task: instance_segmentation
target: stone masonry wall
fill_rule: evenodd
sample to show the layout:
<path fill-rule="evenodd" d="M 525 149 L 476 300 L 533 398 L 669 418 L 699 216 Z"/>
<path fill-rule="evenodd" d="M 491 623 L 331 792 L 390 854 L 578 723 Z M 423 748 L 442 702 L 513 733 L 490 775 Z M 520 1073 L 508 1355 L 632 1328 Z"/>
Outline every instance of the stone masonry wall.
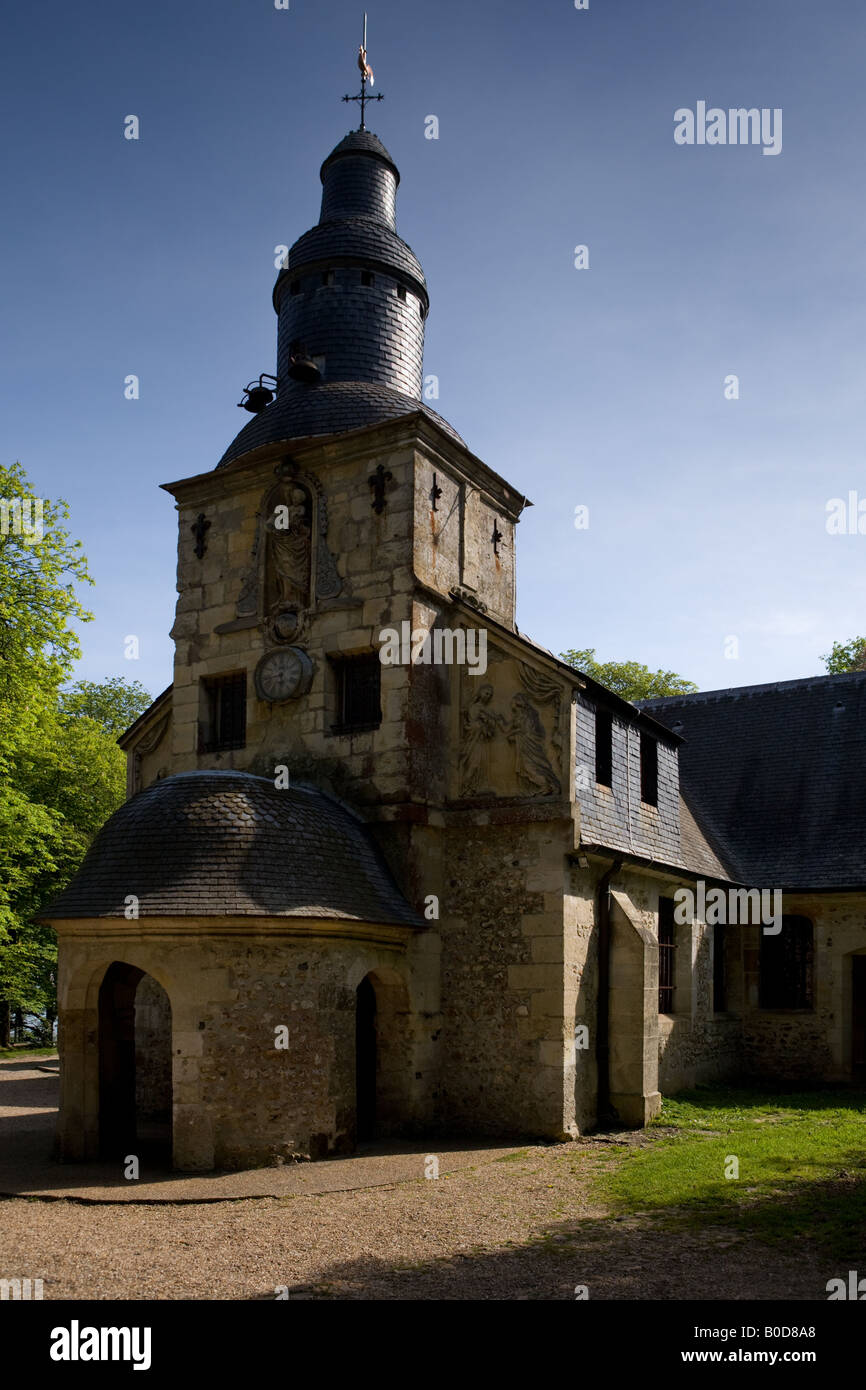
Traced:
<path fill-rule="evenodd" d="M 442 1017 L 443 1023 L 442 1118 L 446 1126 L 490 1133 L 555 1137 L 576 1133 L 573 1092 L 573 1013 L 566 1014 L 565 955 L 562 898 L 571 823 L 473 825 L 468 822 L 445 832 L 442 935 Z M 570 1067 L 570 1094 L 565 1092 Z"/>

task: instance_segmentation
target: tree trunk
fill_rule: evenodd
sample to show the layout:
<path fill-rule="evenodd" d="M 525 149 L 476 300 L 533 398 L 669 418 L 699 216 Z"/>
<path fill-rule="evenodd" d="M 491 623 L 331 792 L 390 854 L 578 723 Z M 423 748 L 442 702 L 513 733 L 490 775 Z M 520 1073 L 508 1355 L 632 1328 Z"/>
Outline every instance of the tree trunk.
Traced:
<path fill-rule="evenodd" d="M 11 1036 L 10 1032 L 11 1014 L 10 1006 L 7 1002 L 0 1000 L 0 1048 L 11 1048 Z"/>

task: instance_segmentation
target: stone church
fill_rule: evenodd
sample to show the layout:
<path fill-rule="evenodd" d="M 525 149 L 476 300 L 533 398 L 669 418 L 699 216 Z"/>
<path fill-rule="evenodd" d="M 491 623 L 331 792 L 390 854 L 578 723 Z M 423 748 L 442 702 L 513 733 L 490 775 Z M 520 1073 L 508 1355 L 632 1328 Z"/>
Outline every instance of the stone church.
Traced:
<path fill-rule="evenodd" d="M 866 951 L 863 752 L 866 674 L 630 704 L 532 642 L 515 625 L 515 534 L 527 497 L 480 459 L 423 399 L 423 344 L 430 299 L 421 264 L 395 228 L 398 171 L 386 148 L 361 122 L 323 161 L 321 219 L 293 245 L 272 292 L 278 323 L 276 374 L 246 388 L 250 419 L 213 469 L 164 485 L 178 505 L 178 555 L 174 682 L 119 740 L 128 757 L 128 800 L 99 833 L 76 879 L 44 912 L 58 934 L 62 1098 L 57 1153 L 66 1161 L 153 1151 L 185 1171 L 251 1166 L 351 1152 L 359 1140 L 442 1133 L 567 1140 L 611 1118 L 639 1127 L 660 1111 L 660 1093 L 724 1074 L 849 1078 L 866 1065 Z M 718 921 L 706 905 L 712 890 L 784 890 L 783 919 L 769 932 L 758 918 Z M 386 634 L 398 634 L 401 658 L 384 660 Z"/>

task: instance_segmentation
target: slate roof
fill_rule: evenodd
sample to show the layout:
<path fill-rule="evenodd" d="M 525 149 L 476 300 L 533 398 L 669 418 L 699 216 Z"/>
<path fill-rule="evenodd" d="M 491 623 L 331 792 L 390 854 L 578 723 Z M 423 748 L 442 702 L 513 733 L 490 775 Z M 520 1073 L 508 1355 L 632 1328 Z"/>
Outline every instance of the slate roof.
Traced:
<path fill-rule="evenodd" d="M 370 154 L 381 158 L 390 165 L 399 184 L 399 172 L 392 157 L 378 136 L 371 132 L 358 130 L 348 133 L 329 154 L 321 166 L 320 178 L 326 169 L 335 159 L 360 153 Z"/>
<path fill-rule="evenodd" d="M 448 422 L 420 401 L 376 383 L 359 381 L 334 381 L 310 385 L 294 381 L 282 386 L 276 400 L 258 415 L 254 416 L 235 438 L 218 463 L 218 468 L 264 445 L 312 436 L 342 433 L 419 412 L 427 416 L 458 443 L 465 447 L 464 441 Z"/>
<path fill-rule="evenodd" d="M 639 706 L 683 737 L 680 755 L 680 786 L 700 826 L 738 882 L 750 886 L 798 891 L 866 888 L 866 671 L 643 701 Z"/>
<path fill-rule="evenodd" d="M 336 263 L 341 259 L 356 263 L 367 262 L 401 270 L 426 293 L 426 281 L 421 264 L 407 243 L 395 232 L 381 222 L 359 216 L 332 220 L 318 224 L 306 232 L 294 243 L 289 252 L 287 268 L 279 274 L 277 285 L 299 268 L 321 262 Z"/>
<path fill-rule="evenodd" d="M 99 832 L 74 880 L 41 914 L 44 919 L 123 917 L 127 895 L 139 898 L 139 916 L 227 915 L 330 918 L 423 927 L 423 918 L 402 898 L 367 827 L 338 802 L 316 789 L 298 785 L 279 791 L 270 780 L 239 772 L 205 771 L 178 774 L 158 781 L 124 804 Z"/>

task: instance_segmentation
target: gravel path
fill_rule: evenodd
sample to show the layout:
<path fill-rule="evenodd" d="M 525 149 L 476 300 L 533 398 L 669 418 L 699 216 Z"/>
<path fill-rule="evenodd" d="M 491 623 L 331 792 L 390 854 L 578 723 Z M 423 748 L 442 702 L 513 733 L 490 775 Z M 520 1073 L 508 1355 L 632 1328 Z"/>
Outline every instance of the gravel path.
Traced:
<path fill-rule="evenodd" d="M 107 1299 L 266 1299 L 284 1285 L 293 1299 L 574 1299 L 576 1285 L 586 1285 L 590 1299 L 826 1299 L 825 1282 L 839 1271 L 823 1267 L 813 1251 L 781 1252 L 719 1230 L 671 1234 L 658 1219 L 635 1217 L 617 1221 L 591 1200 L 592 1177 L 603 1160 L 590 1145 L 532 1149 L 513 1161 L 496 1160 L 440 1179 L 313 1196 L 180 1205 L 99 1205 L 12 1198 L 0 1202 L 0 1276 L 43 1277 L 46 1298 Z"/>
<path fill-rule="evenodd" d="M 590 1139 L 578 1144 L 475 1153 L 473 1165 L 430 1180 L 421 1178 L 347 1190 L 223 1201 L 145 1204 L 130 1200 L 92 1205 L 70 1200 L 10 1197 L 0 1201 L 0 1277 L 42 1277 L 45 1299 L 272 1299 L 280 1286 L 298 1299 L 572 1300 L 577 1285 L 587 1286 L 589 1299 L 763 1299 L 826 1300 L 826 1280 L 840 1273 L 803 1242 L 794 1251 L 778 1250 L 716 1227 L 702 1231 L 672 1232 L 658 1216 L 612 1217 L 599 1201 L 594 1180 L 610 1161 L 611 1143 Z M 40 1104 L 18 1121 L 43 1133 L 48 1111 Z M 355 1160 L 341 1161 L 350 1177 Z M 638 1134 L 621 1142 L 650 1142 Z"/>

